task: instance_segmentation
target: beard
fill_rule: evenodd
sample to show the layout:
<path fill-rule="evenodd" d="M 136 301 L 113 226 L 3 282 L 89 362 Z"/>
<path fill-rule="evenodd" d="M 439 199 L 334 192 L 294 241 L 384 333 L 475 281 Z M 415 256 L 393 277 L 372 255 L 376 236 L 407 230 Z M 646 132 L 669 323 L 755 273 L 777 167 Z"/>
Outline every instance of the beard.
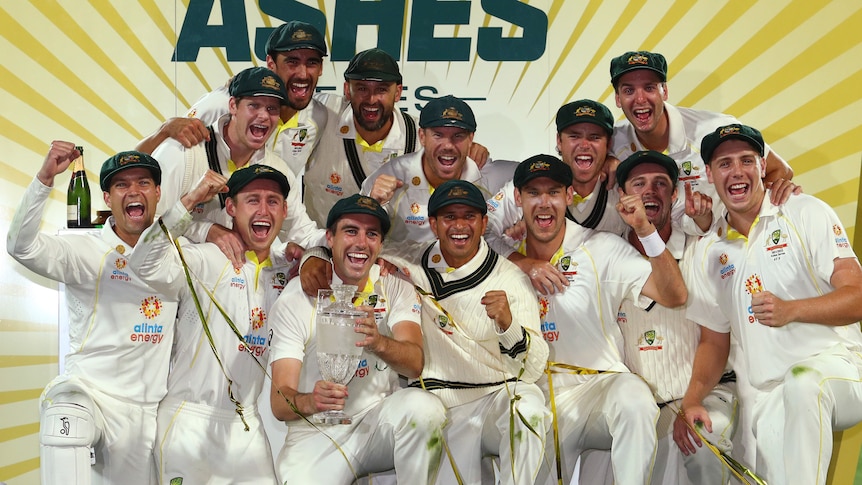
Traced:
<path fill-rule="evenodd" d="M 358 106 L 354 106 L 353 110 L 354 114 L 354 119 L 362 129 L 372 132 L 375 132 L 382 129 L 391 118 L 392 114 L 392 110 L 387 108 L 380 103 L 370 106 L 379 108 L 381 115 L 376 121 L 366 121 L 362 114 L 362 105 Z"/>

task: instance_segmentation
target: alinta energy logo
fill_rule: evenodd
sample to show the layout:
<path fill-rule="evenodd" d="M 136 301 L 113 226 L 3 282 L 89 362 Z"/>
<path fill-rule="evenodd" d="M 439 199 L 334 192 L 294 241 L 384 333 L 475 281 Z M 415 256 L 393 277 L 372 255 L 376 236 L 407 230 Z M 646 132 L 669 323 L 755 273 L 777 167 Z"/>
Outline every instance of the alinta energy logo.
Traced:
<path fill-rule="evenodd" d="M 130 274 L 124 270 L 127 265 L 127 260 L 123 257 L 115 259 L 114 264 L 115 268 L 111 270 L 110 279 L 112 280 L 125 282 L 129 282 L 131 278 Z"/>
<path fill-rule="evenodd" d="M 256 307 L 251 310 L 250 319 L 251 331 L 243 336 L 244 342 L 239 344 L 238 349 L 240 352 L 246 351 L 257 357 L 261 357 L 268 347 L 268 341 L 266 335 L 259 335 L 258 332 L 266 326 L 267 315 L 263 309 Z"/>
<path fill-rule="evenodd" d="M 143 342 L 157 344 L 161 342 L 163 338 L 163 325 L 155 323 L 142 323 L 134 325 L 133 332 L 130 336 L 130 340 L 134 342 Z M 151 296 L 142 300 L 139 312 L 148 320 L 153 320 L 161 314 L 163 308 L 163 304 L 159 298 L 155 296 Z"/>
<path fill-rule="evenodd" d="M 160 315 L 163 306 L 161 300 L 155 296 L 151 296 L 146 298 L 142 301 L 140 309 L 140 313 L 143 314 L 146 319 L 151 320 L 155 318 Z"/>

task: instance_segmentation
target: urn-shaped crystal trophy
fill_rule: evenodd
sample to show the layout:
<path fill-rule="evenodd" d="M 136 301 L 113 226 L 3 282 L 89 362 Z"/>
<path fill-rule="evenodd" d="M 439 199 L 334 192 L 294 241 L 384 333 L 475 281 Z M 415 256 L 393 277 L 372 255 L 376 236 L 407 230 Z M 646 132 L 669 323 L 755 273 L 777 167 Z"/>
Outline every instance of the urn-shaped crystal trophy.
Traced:
<path fill-rule="evenodd" d="M 356 343 L 364 338 L 364 335 L 354 331 L 356 319 L 366 314 L 355 308 L 353 302 L 357 287 L 353 285 L 333 285 L 331 290 L 322 289 L 318 291 L 318 296 L 316 318 L 317 360 L 320 373 L 324 380 L 344 385 L 348 384 L 354 375 L 361 359 L 362 347 L 357 347 Z M 317 424 L 351 424 L 351 416 L 340 410 L 329 410 L 313 414 L 312 421 Z"/>

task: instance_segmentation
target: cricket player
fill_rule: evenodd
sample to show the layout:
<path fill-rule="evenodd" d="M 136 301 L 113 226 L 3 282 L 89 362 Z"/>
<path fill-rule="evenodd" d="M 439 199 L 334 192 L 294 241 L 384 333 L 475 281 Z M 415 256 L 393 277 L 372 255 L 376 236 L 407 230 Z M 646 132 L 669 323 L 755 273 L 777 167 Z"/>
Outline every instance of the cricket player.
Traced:
<path fill-rule="evenodd" d="M 131 266 L 152 286 L 181 301 L 167 394 L 159 405 L 156 455 L 161 484 L 181 479 L 187 483 L 276 483 L 270 447 L 261 424 L 256 404 L 263 385 L 270 341 L 269 310 L 287 282 L 287 268 L 272 265 L 270 248 L 287 214 L 286 198 L 290 189 L 286 176 L 269 166 L 260 164 L 236 170 L 227 181 L 212 170 L 141 237 L 140 249 L 131 260 Z M 225 210 L 233 219 L 232 227 L 249 249 L 242 267 L 237 269 L 214 243 L 191 244 L 181 235 L 191 222 L 194 207 L 227 190 Z M 176 248 L 162 226 L 178 241 Z M 186 268 L 193 284 L 187 283 Z"/>
<path fill-rule="evenodd" d="M 710 343 L 699 347 L 689 387 L 682 403 L 688 425 L 702 424 L 709 431 L 715 428 L 701 404 L 706 393 L 718 381 L 734 334 L 741 366 L 756 391 L 754 400 L 741 395 L 742 405 L 752 407 L 753 430 L 757 447 L 756 471 L 770 483 L 825 483 L 831 454 L 833 430 L 846 429 L 862 420 L 862 339 L 857 322 L 862 318 L 862 269 L 850 245 L 845 229 L 831 208 L 818 199 L 800 194 L 777 206 L 766 202 L 771 190 L 764 186 L 766 146 L 759 131 L 746 125 L 732 124 L 719 127 L 703 139 L 701 150 L 708 178 L 725 207 L 714 232 L 699 241 L 693 259 L 694 276 L 689 281 L 693 299 L 686 315 L 700 324 Z M 679 422 L 675 436 L 681 449 L 692 450 L 689 431 Z"/>
<path fill-rule="evenodd" d="M 55 140 L 24 196 L 11 224 L 7 238 L 7 253 L 33 272 L 65 284 L 69 315 L 70 349 L 62 374 L 51 381 L 40 398 L 40 481 L 46 485 L 155 483 L 155 466 L 152 453 L 156 436 L 156 407 L 167 391 L 167 378 L 177 310 L 177 297 L 169 297 L 145 283 L 129 265 L 129 259 L 136 251 L 141 233 L 152 224 L 160 194 L 161 168 L 149 155 L 137 152 L 121 152 L 106 160 L 99 171 L 104 201 L 113 214 L 98 233 L 53 236 L 39 232 L 42 216 L 57 175 L 64 172 L 79 154 L 72 142 Z"/>

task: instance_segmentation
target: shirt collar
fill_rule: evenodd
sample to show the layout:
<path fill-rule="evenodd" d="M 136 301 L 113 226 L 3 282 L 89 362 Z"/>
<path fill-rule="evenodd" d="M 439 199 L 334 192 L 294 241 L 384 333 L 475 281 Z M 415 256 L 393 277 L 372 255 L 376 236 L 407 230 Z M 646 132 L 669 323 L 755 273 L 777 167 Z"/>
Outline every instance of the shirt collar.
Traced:
<path fill-rule="evenodd" d="M 450 274 L 454 273 L 461 274 L 470 274 L 476 270 L 484 260 L 489 250 L 484 238 L 481 238 L 478 252 L 469 262 L 458 268 L 451 268 L 446 261 L 441 252 L 439 240 L 435 241 L 432 246 L 431 250 L 428 255 L 428 267 L 435 270 L 440 273 L 445 274 Z"/>

